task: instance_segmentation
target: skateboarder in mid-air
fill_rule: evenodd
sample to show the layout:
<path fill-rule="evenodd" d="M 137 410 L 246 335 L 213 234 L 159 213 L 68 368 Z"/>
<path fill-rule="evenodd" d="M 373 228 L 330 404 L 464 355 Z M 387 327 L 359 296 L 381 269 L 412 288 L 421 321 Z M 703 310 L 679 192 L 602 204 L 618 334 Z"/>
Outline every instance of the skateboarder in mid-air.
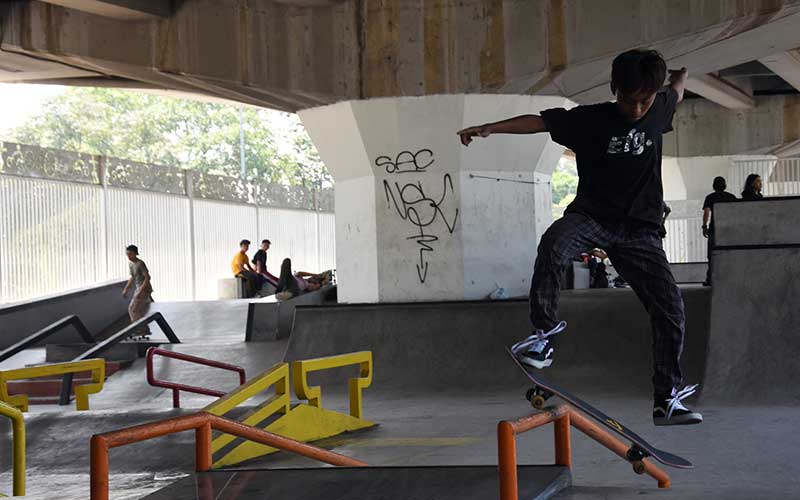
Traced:
<path fill-rule="evenodd" d="M 680 291 L 673 278 L 658 232 L 662 220 L 663 196 L 661 176 L 662 134 L 672 130 L 672 118 L 677 104 L 683 99 L 687 70 L 670 71 L 669 84 L 662 89 L 667 74 L 666 63 L 658 52 L 651 50 L 630 50 L 613 60 L 611 90 L 617 101 L 575 107 L 569 110 L 558 108 L 543 111 L 540 115 L 523 115 L 494 123 L 470 127 L 458 132 L 463 145 L 468 146 L 473 137 L 486 137 L 496 133 L 525 134 L 549 132 L 553 140 L 571 149 L 576 156 L 579 179 L 577 194 L 562 218 L 554 222 L 540 239 L 530 293 L 532 335 L 514 345 L 511 349 L 523 363 L 538 368 L 550 367 L 554 351 L 553 337 L 565 330 L 567 323 L 557 321 L 561 270 L 580 252 L 597 247 L 605 249 L 619 273 L 632 287 L 650 315 L 653 330 L 654 388 L 653 420 L 656 425 L 696 424 L 702 421 L 702 415 L 687 409 L 681 401 L 695 392 L 696 385 L 679 389 L 682 381 L 680 359 L 684 336 L 684 305 Z"/>

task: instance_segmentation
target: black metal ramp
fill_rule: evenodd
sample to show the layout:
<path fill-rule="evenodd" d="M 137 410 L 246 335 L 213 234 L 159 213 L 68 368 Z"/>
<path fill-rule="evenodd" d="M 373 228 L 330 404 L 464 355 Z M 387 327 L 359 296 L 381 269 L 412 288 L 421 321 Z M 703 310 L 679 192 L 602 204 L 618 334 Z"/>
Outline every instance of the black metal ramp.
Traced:
<path fill-rule="evenodd" d="M 153 500 L 195 500 L 206 499 L 227 500 L 239 499 L 280 500 L 355 500 L 359 499 L 380 500 L 483 500 L 499 498 L 498 470 L 496 466 L 430 466 L 426 467 L 363 467 L 359 468 L 337 467 L 290 469 L 246 470 L 225 470 L 191 475 L 145 498 Z M 549 498 L 572 484 L 569 468 L 554 465 L 518 466 L 519 500 L 539 500 Z"/>

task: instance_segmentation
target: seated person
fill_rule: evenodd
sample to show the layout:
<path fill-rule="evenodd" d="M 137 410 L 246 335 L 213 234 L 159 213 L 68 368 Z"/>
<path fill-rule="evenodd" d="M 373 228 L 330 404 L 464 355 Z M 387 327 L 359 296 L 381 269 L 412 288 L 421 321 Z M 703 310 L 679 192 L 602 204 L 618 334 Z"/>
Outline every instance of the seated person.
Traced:
<path fill-rule="evenodd" d="M 255 254 L 252 260 L 252 262 L 255 267 L 255 272 L 262 277 L 262 286 L 264 281 L 277 288 L 279 279 L 267 271 L 267 252 L 271 245 L 270 240 L 264 239 L 261 243 L 261 247 Z"/>
<path fill-rule="evenodd" d="M 327 271 L 317 274 L 300 271 L 292 274 L 291 259 L 287 258 L 283 260 L 281 267 L 281 272 L 277 287 L 276 296 L 279 300 L 285 300 L 299 295 L 304 292 L 318 290 L 323 286 L 329 284 L 332 280 L 332 271 Z"/>
<path fill-rule="evenodd" d="M 255 273 L 249 263 L 247 253 L 250 243 L 247 239 L 240 240 L 240 249 L 234 256 L 231 262 L 231 269 L 234 277 L 246 280 L 246 299 L 255 296 L 260 287 L 259 284 L 259 275 Z"/>

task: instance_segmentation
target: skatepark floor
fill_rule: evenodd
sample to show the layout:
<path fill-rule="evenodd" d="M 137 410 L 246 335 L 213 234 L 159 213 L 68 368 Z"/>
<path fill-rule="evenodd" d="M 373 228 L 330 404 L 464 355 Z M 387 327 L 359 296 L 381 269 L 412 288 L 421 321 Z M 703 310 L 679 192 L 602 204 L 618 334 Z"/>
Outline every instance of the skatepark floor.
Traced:
<path fill-rule="evenodd" d="M 789 407 L 738 407 L 700 406 L 706 420 L 702 425 L 679 427 L 653 427 L 648 399 L 619 399 L 605 395 L 591 401 L 629 426 L 657 447 L 679 454 L 696 464 L 694 470 L 666 469 L 673 482 L 670 490 L 659 490 L 651 477 L 634 475 L 631 466 L 578 431 L 572 430 L 573 486 L 556 498 L 570 499 L 611 498 L 624 499 L 652 495 L 658 498 L 717 499 L 797 498 L 800 487 L 800 470 L 796 462 L 800 445 L 800 433 L 796 432 L 798 409 Z M 495 426 L 498 420 L 522 416 L 530 410 L 520 390 L 501 393 L 393 398 L 389 395 L 365 394 L 365 416 L 381 424 L 377 428 L 324 440 L 316 444 L 378 466 L 492 465 L 497 463 Z M 32 498 L 51 498 L 52 487 L 58 485 L 60 499 L 87 499 L 88 481 L 88 442 L 92 434 L 176 415 L 175 409 L 130 412 L 93 411 L 85 414 L 42 413 L 28 417 L 28 490 Z M 187 433 L 112 450 L 110 463 L 112 498 L 140 498 L 193 470 L 193 435 Z M 519 464 L 550 464 L 553 460 L 553 437 L 551 425 L 519 435 L 517 442 Z M 241 464 L 243 468 L 312 467 L 319 464 L 304 458 L 279 454 Z M 344 409 L 346 404 L 343 396 L 327 394 L 326 406 Z M 10 485 L 10 473 L 0 474 L 0 485 Z M 3 458 L 2 469 L 9 471 L 8 457 Z"/>
<path fill-rule="evenodd" d="M 599 380 L 576 387 L 564 384 L 592 404 L 612 415 L 657 447 L 684 457 L 696 464 L 693 470 L 664 469 L 671 475 L 672 488 L 660 491 L 651 477 L 634 475 L 629 464 L 573 428 L 572 433 L 572 486 L 555 497 L 561 499 L 640 499 L 643 495 L 667 499 L 764 499 L 800 497 L 800 433 L 796 432 L 800 409 L 796 406 L 702 403 L 696 407 L 705 414 L 703 425 L 679 427 L 654 427 L 651 418 L 651 402 L 640 390 L 632 391 L 624 379 L 610 383 Z M 381 424 L 376 428 L 323 440 L 316 444 L 379 466 L 497 465 L 496 425 L 499 420 L 516 418 L 532 411 L 524 397 L 526 385 L 520 373 L 519 382 L 490 390 L 479 386 L 467 391 L 459 388 L 386 387 L 376 383 L 364 392 L 364 417 Z M 52 406 L 34 408 L 26 417 L 28 452 L 28 498 L 88 499 L 89 441 L 91 435 L 197 410 L 213 400 L 203 396 L 182 395 L 183 410 L 171 410 L 170 392 L 146 385 L 143 362 L 138 360 L 131 368 L 109 378 L 103 392 L 91 398 L 92 411 L 83 412 Z M 244 344 L 245 301 L 219 302 L 157 305 L 184 343 L 172 346 L 175 350 L 244 365 L 250 377 L 283 359 L 287 346 L 285 341 Z M 115 449 L 110 454 L 111 499 L 139 499 L 193 473 L 193 433 L 185 433 Z M 517 437 L 518 463 L 523 464 L 551 464 L 553 460 L 553 430 L 549 425 Z M 317 462 L 280 453 L 241 464 L 238 468 L 291 467 L 315 467 Z M 325 389 L 325 407 L 346 411 L 345 381 Z M 186 365 L 162 365 L 159 374 L 165 378 L 181 375 L 190 382 L 206 375 Z M 10 457 L 5 453 L 0 456 L 0 493 L 11 491 Z M 236 386 L 233 378 L 213 380 L 221 388 Z M 7 421 L 1 420 L 0 435 L 10 436 Z M 495 369 L 516 370 L 510 362 Z"/>

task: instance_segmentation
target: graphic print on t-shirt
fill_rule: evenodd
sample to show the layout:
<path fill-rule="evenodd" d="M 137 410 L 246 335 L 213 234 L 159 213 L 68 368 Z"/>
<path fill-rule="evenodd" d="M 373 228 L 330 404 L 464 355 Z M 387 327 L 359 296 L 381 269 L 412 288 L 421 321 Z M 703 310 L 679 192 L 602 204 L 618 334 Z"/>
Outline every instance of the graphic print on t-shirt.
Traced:
<path fill-rule="evenodd" d="M 626 136 L 612 136 L 607 149 L 607 154 L 615 154 L 630 153 L 635 156 L 642 154 L 646 147 L 650 147 L 653 143 L 651 139 L 646 139 L 646 135 L 645 131 L 637 132 L 637 128 L 632 128 Z"/>

